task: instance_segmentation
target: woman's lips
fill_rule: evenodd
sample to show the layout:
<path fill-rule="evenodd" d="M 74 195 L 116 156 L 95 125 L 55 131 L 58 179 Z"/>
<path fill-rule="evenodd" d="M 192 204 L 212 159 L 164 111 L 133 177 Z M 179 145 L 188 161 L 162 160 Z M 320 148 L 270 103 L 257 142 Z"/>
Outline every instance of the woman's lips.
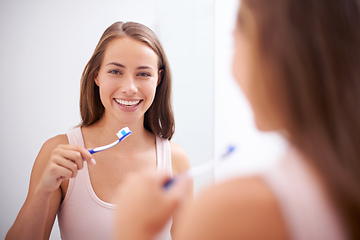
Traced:
<path fill-rule="evenodd" d="M 130 100 L 116 99 L 115 97 L 115 101 L 121 106 L 127 108 L 132 108 L 138 106 L 139 104 L 142 100 Z"/>

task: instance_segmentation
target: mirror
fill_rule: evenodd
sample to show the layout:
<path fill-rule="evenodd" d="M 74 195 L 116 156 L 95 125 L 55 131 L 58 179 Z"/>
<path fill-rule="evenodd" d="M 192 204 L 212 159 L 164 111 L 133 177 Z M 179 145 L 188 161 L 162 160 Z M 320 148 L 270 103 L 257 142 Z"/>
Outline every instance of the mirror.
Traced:
<path fill-rule="evenodd" d="M 2 137 L 1 147 L 2 157 L 2 166 L 0 170 L 2 195 L 0 210 L 3 216 L 0 228 L 0 238 L 4 238 L 6 233 L 12 224 L 26 197 L 33 162 L 43 143 L 49 138 L 65 132 L 80 122 L 79 106 L 80 78 L 83 70 L 104 30 L 115 21 L 135 21 L 145 24 L 157 34 L 164 47 L 171 66 L 173 78 L 173 106 L 176 123 L 176 130 L 173 140 L 185 149 L 193 166 L 212 159 L 213 151 L 213 101 L 214 9 L 214 0 L 178 0 L 174 1 L 160 0 L 137 0 L 131 1 L 111 0 L 47 1 L 43 0 L 25 1 L 4 1 L 0 3 L 1 32 L 0 47 L 1 51 L 0 60 L 1 66 L 0 77 L 2 85 L 0 96 L 2 111 L 0 130 Z M 212 172 L 195 180 L 195 191 L 212 181 Z M 51 239 L 60 239 L 56 222 Z"/>

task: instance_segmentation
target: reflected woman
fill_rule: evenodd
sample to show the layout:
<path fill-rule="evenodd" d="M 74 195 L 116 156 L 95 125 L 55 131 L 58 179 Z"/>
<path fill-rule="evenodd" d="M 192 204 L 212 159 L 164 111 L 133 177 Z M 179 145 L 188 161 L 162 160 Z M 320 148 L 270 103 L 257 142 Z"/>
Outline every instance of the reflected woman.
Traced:
<path fill-rule="evenodd" d="M 196 200 L 195 204 L 183 213 L 176 239 L 307 239 L 360 239 L 360 147 L 360 113 L 358 105 L 360 101 L 360 1 L 356 0 L 341 1 L 309 0 L 242 0 L 234 33 L 235 47 L 233 63 L 233 72 L 237 82 L 243 91 L 253 110 L 257 127 L 263 131 L 277 131 L 286 138 L 290 146 L 288 153 L 275 167 L 257 175 L 237 178 L 221 184 L 207 191 Z M 145 174 L 130 176 L 120 190 L 118 201 L 119 207 L 117 217 L 118 224 L 115 228 L 117 239 L 153 239 L 154 234 L 161 229 L 157 224 L 166 222 L 145 207 L 140 199 L 150 199 L 154 202 L 162 202 L 162 214 L 169 217 L 181 200 L 180 196 L 188 184 L 181 180 L 166 192 L 160 191 L 168 174 L 156 175 L 150 171 Z M 122 224 L 129 215 L 135 214 L 140 206 L 145 219 L 150 219 L 154 221 L 140 222 L 131 229 L 124 229 Z M 121 214 L 124 205 L 131 198 L 134 205 L 131 209 L 127 209 L 128 215 Z M 137 192 L 148 187 L 151 191 Z"/>
<path fill-rule="evenodd" d="M 162 46 L 153 32 L 142 24 L 131 22 L 116 22 L 106 29 L 83 73 L 81 83 L 80 108 L 82 120 L 81 125 L 71 130 L 67 134 L 59 135 L 46 141 L 39 153 L 33 167 L 28 195 L 13 225 L 7 234 L 6 239 L 48 239 L 57 213 L 62 239 L 112 239 L 115 204 L 114 194 L 128 173 L 140 171 L 144 169 L 159 169 L 171 175 L 189 169 L 190 165 L 186 154 L 182 148 L 170 140 L 174 132 L 174 119 L 170 102 L 171 82 L 170 68 Z M 115 141 L 117 132 L 124 127 L 129 127 L 133 133 L 119 144 L 108 150 L 91 155 L 87 149 L 105 145 Z M 170 231 L 172 220 L 168 219 L 167 223 L 157 235 L 157 239 L 166 239 Z M 186 194 L 191 200 L 192 194 L 191 188 Z M 131 220 L 125 224 L 131 227 Z"/>

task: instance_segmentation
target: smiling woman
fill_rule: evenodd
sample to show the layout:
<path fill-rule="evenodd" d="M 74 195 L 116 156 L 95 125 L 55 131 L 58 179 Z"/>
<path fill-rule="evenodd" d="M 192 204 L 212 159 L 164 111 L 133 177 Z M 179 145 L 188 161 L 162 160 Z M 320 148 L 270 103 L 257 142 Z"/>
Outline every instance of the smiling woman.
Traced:
<path fill-rule="evenodd" d="M 173 136 L 172 140 L 182 146 L 188 154 L 192 165 L 196 166 L 202 162 L 212 158 L 212 136 L 213 132 L 212 119 L 212 99 L 212 71 L 198 71 L 189 65 L 212 69 L 213 1 L 203 0 L 190 1 L 194 4 L 190 9 L 188 2 L 177 0 L 170 2 L 163 0 L 136 0 L 129 2 L 106 0 L 99 5 L 97 1 L 88 0 L 53 2 L 35 0 L 30 3 L 25 1 L 4 1 L 0 3 L 0 30 L 2 35 L 8 37 L 0 39 L 1 59 L 2 67 L 0 73 L 3 85 L 0 95 L 3 113 L 0 128 L 6 142 L 2 144 L 1 188 L 2 192 L 0 238 L 4 238 L 25 200 L 32 166 L 42 143 L 47 139 L 57 134 L 66 132 L 80 122 L 79 105 L 80 77 L 83 69 L 90 57 L 102 32 L 112 23 L 118 21 L 136 21 L 151 27 L 160 39 L 171 63 L 173 83 L 173 96 L 171 100 L 176 121 L 176 131 Z M 135 99 L 131 97 L 120 98 L 114 95 L 115 101 L 125 104 Z M 50 239 L 60 239 L 56 221 Z M 140 69 L 139 74 L 144 77 L 149 73 L 150 69 Z M 196 115 L 201 106 L 203 118 L 188 117 Z M 115 137 L 117 130 L 109 135 L 103 131 L 100 136 Z M 203 177 L 195 180 L 195 188 L 203 183 Z M 19 137 L 26 140 L 21 143 L 21 151 L 19 151 Z M 203 136 L 202 142 L 194 141 L 197 136 Z M 100 166 L 97 154 L 93 156 L 97 161 L 96 167 Z M 205 90 L 200 95 L 198 89 Z M 148 129 L 153 127 L 149 121 Z M 143 106 L 144 100 L 138 103 Z M 183 18 L 185 10 L 187 18 Z M 139 67 L 147 66 L 140 63 Z M 206 178 L 212 178 L 210 173 Z M 15 32 L 14 29 L 23 29 Z M 126 143 L 130 138 L 121 143 Z"/>

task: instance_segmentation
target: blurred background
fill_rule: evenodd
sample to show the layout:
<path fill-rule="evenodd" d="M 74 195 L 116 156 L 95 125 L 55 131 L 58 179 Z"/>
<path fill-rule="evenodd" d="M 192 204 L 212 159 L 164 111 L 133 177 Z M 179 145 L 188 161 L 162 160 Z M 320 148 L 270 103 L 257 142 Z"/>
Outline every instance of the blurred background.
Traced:
<path fill-rule="evenodd" d="M 135 21 L 147 25 L 158 35 L 168 57 L 173 75 L 173 105 L 176 123 L 176 131 L 172 140 L 181 145 L 188 153 L 192 167 L 208 161 L 216 161 L 216 170 L 195 179 L 195 196 L 213 184 L 241 174 L 248 174 L 258 171 L 276 162 L 285 149 L 285 145 L 280 137 L 275 134 L 265 134 L 257 131 L 252 121 L 252 114 L 247 102 L 233 79 L 231 71 L 232 47 L 232 34 L 239 0 L 105 0 L 101 1 L 89 0 L 65 0 L 61 1 L 49 0 L 1 0 L 0 5 L 0 77 L 1 131 L 0 204 L 0 238 L 4 238 L 17 215 L 26 197 L 32 166 L 38 152 L 45 141 L 58 134 L 64 133 L 75 126 L 80 122 L 79 106 L 80 78 L 83 70 L 104 30 L 116 21 Z M 218 158 L 230 144 L 236 146 L 236 150 L 226 161 L 218 162 Z M 57 222 L 55 225 L 50 239 L 60 239 Z"/>

